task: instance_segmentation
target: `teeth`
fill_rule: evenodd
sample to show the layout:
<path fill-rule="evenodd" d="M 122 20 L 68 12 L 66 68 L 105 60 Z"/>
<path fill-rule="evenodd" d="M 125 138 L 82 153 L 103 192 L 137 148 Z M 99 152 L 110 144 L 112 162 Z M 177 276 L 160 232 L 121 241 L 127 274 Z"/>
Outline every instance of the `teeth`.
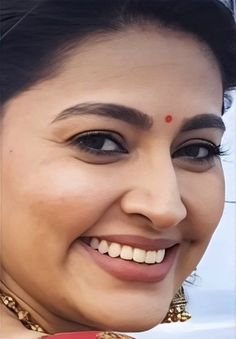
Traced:
<path fill-rule="evenodd" d="M 117 243 L 111 243 L 109 247 L 108 253 L 110 257 L 119 257 L 121 252 L 121 245 Z"/>
<path fill-rule="evenodd" d="M 102 240 L 99 244 L 98 251 L 102 254 L 104 254 L 108 252 L 109 248 L 108 244 L 106 240 Z"/>
<path fill-rule="evenodd" d="M 159 250 L 156 254 L 156 263 L 161 263 L 163 261 L 165 254 L 165 250 L 163 249 L 161 250 Z"/>
<path fill-rule="evenodd" d="M 133 251 L 132 247 L 125 245 L 121 247 L 120 257 L 123 259 L 128 260 L 132 260 L 133 258 Z"/>
<path fill-rule="evenodd" d="M 152 264 L 156 262 L 156 253 L 158 252 L 154 251 L 148 251 L 146 254 L 145 263 L 150 264 Z"/>
<path fill-rule="evenodd" d="M 142 249 L 135 248 L 133 254 L 133 260 L 136 262 L 141 263 L 145 262 L 146 255 L 146 251 Z"/>
<path fill-rule="evenodd" d="M 98 239 L 96 238 L 92 238 L 90 244 L 90 246 L 94 249 L 98 249 L 99 247 L 99 243 L 100 243 Z"/>
<path fill-rule="evenodd" d="M 155 263 L 159 264 L 164 260 L 165 254 L 165 249 L 161 249 L 157 251 L 150 250 L 148 251 L 138 248 L 132 248 L 131 246 L 125 245 L 121 245 L 117 243 L 111 242 L 113 243 L 109 243 L 105 240 L 100 240 L 96 238 L 92 238 L 90 242 L 90 245 L 93 249 L 98 250 L 99 253 L 103 254 L 107 254 L 111 257 L 114 258 L 119 257 L 125 260 L 132 260 L 138 263 L 155 264 Z"/>

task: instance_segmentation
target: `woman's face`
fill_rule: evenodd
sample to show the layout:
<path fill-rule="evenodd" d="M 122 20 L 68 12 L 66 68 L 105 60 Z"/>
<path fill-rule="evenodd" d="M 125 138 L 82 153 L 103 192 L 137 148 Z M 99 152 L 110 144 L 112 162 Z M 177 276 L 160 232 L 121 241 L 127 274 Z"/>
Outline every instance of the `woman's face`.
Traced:
<path fill-rule="evenodd" d="M 131 29 L 99 40 L 92 40 L 82 46 L 63 64 L 60 74 L 22 93 L 8 104 L 2 126 L 2 206 L 1 215 L 3 242 L 1 262 L 3 266 L 2 281 L 33 310 L 33 314 L 48 331 L 78 330 L 86 327 L 124 331 L 140 331 L 153 327 L 162 320 L 177 289 L 198 264 L 221 217 L 224 197 L 224 183 L 221 164 L 217 154 L 223 131 L 221 120 L 222 90 L 220 74 L 215 61 L 205 47 L 186 35 L 166 31 Z M 99 245 L 99 250 L 91 248 Z"/>

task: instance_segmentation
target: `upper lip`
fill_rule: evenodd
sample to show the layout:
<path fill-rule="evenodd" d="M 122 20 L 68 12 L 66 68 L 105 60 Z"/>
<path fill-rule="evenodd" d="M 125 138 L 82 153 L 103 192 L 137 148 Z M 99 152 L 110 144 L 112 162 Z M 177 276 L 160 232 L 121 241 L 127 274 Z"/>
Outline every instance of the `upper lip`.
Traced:
<path fill-rule="evenodd" d="M 127 245 L 136 248 L 138 248 L 146 250 L 152 250 L 157 251 L 161 249 L 166 249 L 174 246 L 180 243 L 180 241 L 168 239 L 152 239 L 140 236 L 134 235 L 98 235 L 100 236 L 93 235 L 95 236 L 83 237 L 82 238 L 83 240 L 87 241 L 92 238 L 96 238 L 100 240 L 105 240 L 109 242 L 113 242 L 118 243 L 122 245 Z"/>

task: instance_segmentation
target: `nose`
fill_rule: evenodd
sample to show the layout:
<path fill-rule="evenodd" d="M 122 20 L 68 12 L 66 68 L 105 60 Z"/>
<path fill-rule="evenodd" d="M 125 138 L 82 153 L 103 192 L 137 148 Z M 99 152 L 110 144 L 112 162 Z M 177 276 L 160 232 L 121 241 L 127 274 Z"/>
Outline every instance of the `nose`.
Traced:
<path fill-rule="evenodd" d="M 142 169 L 138 169 L 129 181 L 129 188 L 123 196 L 121 202 L 121 208 L 123 212 L 129 215 L 138 215 L 148 219 L 153 229 L 160 231 L 177 225 L 187 216 L 187 210 L 181 196 L 180 190 L 175 169 L 172 163 L 171 158 L 164 164 L 163 162 L 157 166 L 146 167 Z"/>

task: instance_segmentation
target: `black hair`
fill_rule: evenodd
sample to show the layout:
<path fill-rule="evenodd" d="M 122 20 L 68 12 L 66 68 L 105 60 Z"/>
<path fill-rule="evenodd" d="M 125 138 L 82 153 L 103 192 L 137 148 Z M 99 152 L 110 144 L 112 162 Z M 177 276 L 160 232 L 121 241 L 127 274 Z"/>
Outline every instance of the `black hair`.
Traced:
<path fill-rule="evenodd" d="M 236 87 L 236 27 L 232 12 L 222 3 L 218 0 L 1 0 L 1 46 L 0 55 L 1 59 L 0 100 L 1 105 L 38 82 L 51 77 L 55 74 L 68 51 L 83 41 L 96 35 L 102 35 L 124 30 L 133 25 L 148 24 L 160 25 L 165 28 L 190 34 L 200 41 L 205 43 L 213 53 L 221 71 L 224 92 Z"/>

